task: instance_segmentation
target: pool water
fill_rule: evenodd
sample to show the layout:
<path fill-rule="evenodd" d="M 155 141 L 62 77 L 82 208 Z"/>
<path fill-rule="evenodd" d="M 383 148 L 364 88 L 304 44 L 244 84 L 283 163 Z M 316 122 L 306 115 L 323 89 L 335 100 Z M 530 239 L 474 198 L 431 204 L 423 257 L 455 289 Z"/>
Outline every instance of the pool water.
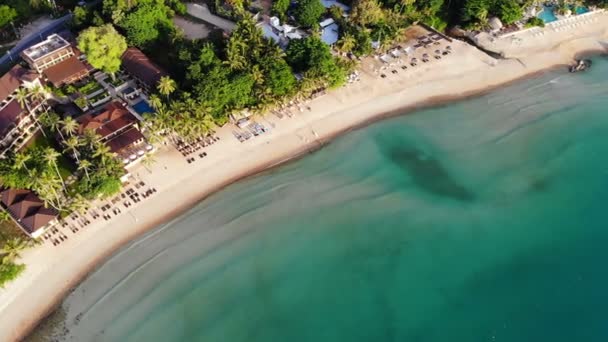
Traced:
<path fill-rule="evenodd" d="M 142 98 L 142 100 L 138 102 L 132 106 L 135 111 L 141 115 L 142 115 L 145 113 L 153 113 L 155 112 L 153 108 L 144 100 Z"/>
<path fill-rule="evenodd" d="M 546 23 L 557 21 L 558 19 L 555 15 L 554 10 L 554 6 L 543 6 L 543 10 L 536 16 L 541 19 Z M 589 12 L 589 9 L 585 7 L 579 6 L 578 6 L 573 9 L 573 13 L 577 15 L 583 14 Z"/>
<path fill-rule="evenodd" d="M 558 20 L 554 13 L 554 7 L 552 6 L 543 6 L 543 10 L 536 16 L 541 19 L 546 23 L 548 23 L 553 22 Z"/>

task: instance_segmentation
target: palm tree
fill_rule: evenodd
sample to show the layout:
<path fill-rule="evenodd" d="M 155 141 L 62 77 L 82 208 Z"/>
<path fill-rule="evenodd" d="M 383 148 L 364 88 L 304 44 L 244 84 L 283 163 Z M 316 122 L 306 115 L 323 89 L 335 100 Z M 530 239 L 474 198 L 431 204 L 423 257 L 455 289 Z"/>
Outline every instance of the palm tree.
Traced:
<path fill-rule="evenodd" d="M 27 167 L 27 162 L 32 159 L 31 155 L 24 153 L 18 153 L 15 155 L 13 167 L 15 169 L 21 169 L 21 168 L 25 169 L 28 173 L 29 175 L 30 171 Z"/>
<path fill-rule="evenodd" d="M 352 51 L 355 47 L 356 43 L 356 40 L 354 36 L 349 33 L 344 33 L 344 34 L 341 39 L 337 42 L 337 50 L 343 53 L 347 53 L 352 52 Z"/>
<path fill-rule="evenodd" d="M 71 151 L 77 163 L 80 163 L 78 156 L 78 147 L 81 146 L 81 142 L 77 136 L 72 136 L 66 140 L 64 140 L 64 145 L 65 143 L 66 147 L 65 151 Z"/>
<path fill-rule="evenodd" d="M 169 95 L 175 91 L 176 89 L 176 82 L 168 76 L 163 76 L 159 81 L 157 87 L 157 88 L 161 94 L 166 96 L 168 100 L 169 99 Z"/>
<path fill-rule="evenodd" d="M 75 134 L 76 133 L 79 126 L 78 122 L 71 117 L 72 116 L 67 116 L 62 122 L 63 126 L 62 128 L 65 133 L 71 136 Z"/>
<path fill-rule="evenodd" d="M 96 134 L 94 130 L 90 129 L 86 129 L 84 132 L 83 137 L 83 141 L 84 145 L 92 146 L 93 145 L 99 140 L 99 136 Z"/>
<path fill-rule="evenodd" d="M 31 94 L 33 100 L 40 101 L 46 99 L 46 94 L 44 88 L 43 88 L 40 86 L 35 86 L 30 90 L 30 94 Z"/>
<path fill-rule="evenodd" d="M 1 211 L 0 212 L 0 222 L 2 222 L 9 221 L 11 218 L 11 216 L 8 211 L 4 210 L 3 210 Z"/>
<path fill-rule="evenodd" d="M 57 159 L 61 154 L 54 149 L 49 147 L 45 149 L 44 154 L 44 158 L 47 163 L 52 166 L 53 166 L 58 176 L 61 181 L 62 186 L 65 192 L 66 188 L 66 187 L 62 177 L 59 170 L 57 163 Z"/>
<path fill-rule="evenodd" d="M 92 165 L 92 163 L 88 160 L 84 159 L 80 161 L 78 166 L 78 170 L 83 170 L 88 180 L 90 180 L 89 174 L 88 172 Z"/>
<path fill-rule="evenodd" d="M 102 164 L 105 164 L 108 158 L 112 156 L 110 148 L 105 144 L 100 142 L 98 142 L 95 147 L 95 151 L 92 156 L 97 158 L 97 157 L 101 159 Z"/>
<path fill-rule="evenodd" d="M 5 242 L 5 243 L 0 252 L 2 255 L 2 263 L 8 263 L 19 257 L 21 252 L 28 244 L 27 242 L 19 238 L 14 238 Z"/>
<path fill-rule="evenodd" d="M 52 174 L 48 172 L 44 172 L 36 178 L 36 184 L 35 189 L 40 198 L 45 202 L 45 205 L 49 205 L 60 211 L 62 210 L 61 200 L 57 191 L 61 186 L 56 176 L 55 178 Z"/>
<path fill-rule="evenodd" d="M 52 112 L 45 112 L 39 116 L 39 120 L 42 125 L 48 129 L 53 132 L 57 130 L 60 119 L 58 115 L 56 113 Z"/>
<path fill-rule="evenodd" d="M 15 98 L 22 108 L 27 109 L 29 113 L 28 102 L 27 100 L 29 96 L 30 95 L 28 90 L 24 88 L 20 88 L 16 91 Z"/>
<path fill-rule="evenodd" d="M 155 109 L 158 109 L 163 105 L 161 99 L 156 94 L 152 94 L 149 98 L 149 102 L 151 107 Z M 159 85 L 160 87 L 160 84 Z"/>
<path fill-rule="evenodd" d="M 79 194 L 77 194 L 72 200 L 70 204 L 70 210 L 76 211 L 81 213 L 84 214 L 89 207 L 89 203 L 84 197 Z"/>

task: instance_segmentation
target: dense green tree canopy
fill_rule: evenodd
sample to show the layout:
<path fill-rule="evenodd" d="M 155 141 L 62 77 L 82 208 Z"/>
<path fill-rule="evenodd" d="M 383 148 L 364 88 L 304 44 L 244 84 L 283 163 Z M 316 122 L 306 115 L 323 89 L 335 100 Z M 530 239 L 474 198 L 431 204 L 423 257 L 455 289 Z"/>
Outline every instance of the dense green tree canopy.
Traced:
<path fill-rule="evenodd" d="M 126 39 L 117 32 L 111 24 L 107 24 L 99 27 L 91 27 L 81 32 L 77 39 L 78 43 L 78 48 L 86 54 L 88 62 L 94 67 L 108 73 L 113 74 L 119 70 L 121 63 L 121 57 L 127 47 Z"/>
<path fill-rule="evenodd" d="M 509 25 L 514 23 L 522 18 L 524 13 L 521 4 L 514 0 L 506 0 L 500 2 L 498 13 L 499 17 L 503 23 Z"/>
<path fill-rule="evenodd" d="M 0 8 L 0 28 L 2 28 L 11 22 L 17 17 L 17 13 L 15 9 L 6 5 L 1 5 Z"/>
<path fill-rule="evenodd" d="M 160 36 L 160 32 L 164 29 L 169 31 L 172 27 L 171 19 L 172 13 L 171 9 L 162 2 L 151 2 L 149 3 L 142 3 L 131 11 L 120 16 L 115 23 L 125 31 L 127 39 L 130 44 L 140 47 L 145 47 L 156 40 Z"/>
<path fill-rule="evenodd" d="M 320 20 L 322 15 L 325 11 L 325 8 L 322 3 L 318 0 L 300 0 L 297 4 L 295 11 L 295 17 L 299 24 L 306 27 L 312 27 L 317 26 Z"/>
<path fill-rule="evenodd" d="M 346 77 L 346 73 L 345 69 L 338 65 L 336 58 L 332 56 L 329 47 L 316 36 L 309 36 L 308 38 L 292 41 L 289 45 L 287 51 L 287 61 L 295 71 L 304 73 L 305 77 L 319 81 L 319 86 L 326 86 L 333 87 L 342 84 Z"/>
<path fill-rule="evenodd" d="M 273 13 L 283 20 L 285 20 L 287 12 L 289 8 L 290 4 L 290 0 L 277 0 L 273 2 L 272 11 Z"/>

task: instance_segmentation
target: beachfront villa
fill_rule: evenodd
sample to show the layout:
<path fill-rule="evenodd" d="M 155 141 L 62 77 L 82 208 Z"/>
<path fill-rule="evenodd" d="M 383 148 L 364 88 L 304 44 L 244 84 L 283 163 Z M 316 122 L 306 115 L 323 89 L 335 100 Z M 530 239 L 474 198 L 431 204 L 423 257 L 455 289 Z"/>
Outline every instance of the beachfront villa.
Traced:
<path fill-rule="evenodd" d="M 128 165 L 137 160 L 147 152 L 152 149 L 152 146 L 145 143 L 146 141 L 138 126 L 139 120 L 121 103 L 117 101 L 112 101 L 99 110 L 94 110 L 76 119 L 79 124 L 78 133 L 80 135 L 84 134 L 87 130 L 92 130 L 99 136 L 100 141 L 105 143 L 116 156 L 122 160 L 124 164 Z"/>
<path fill-rule="evenodd" d="M 23 108 L 22 104 L 17 100 L 16 96 L 18 89 L 31 89 L 41 86 L 39 75 L 16 64 L 8 73 L 0 77 L 0 157 L 3 157 L 7 151 L 12 151 L 20 149 L 38 129 L 35 116 L 39 114 L 44 108 L 44 101 L 34 100 L 30 97 Z"/>
<path fill-rule="evenodd" d="M 260 22 L 257 26 L 261 29 L 264 36 L 268 39 L 272 40 L 282 48 L 285 49 L 291 40 L 296 39 L 302 39 L 308 36 L 308 33 L 296 27 L 286 24 L 281 24 L 280 19 L 274 16 L 270 18 L 268 22 Z"/>
<path fill-rule="evenodd" d="M 36 194 L 29 190 L 21 189 L 8 189 L 0 192 L 0 200 L 3 207 L 22 230 L 26 234 L 32 238 L 37 238 L 43 234 L 45 229 L 53 225 L 56 221 L 59 213 L 54 209 L 45 207 L 44 203 Z"/>
<path fill-rule="evenodd" d="M 162 76 L 167 76 L 167 73 L 157 65 L 150 60 L 142 51 L 134 47 L 129 47 L 122 56 L 122 69 L 136 81 L 137 85 L 149 92 L 156 89 L 156 87 Z"/>

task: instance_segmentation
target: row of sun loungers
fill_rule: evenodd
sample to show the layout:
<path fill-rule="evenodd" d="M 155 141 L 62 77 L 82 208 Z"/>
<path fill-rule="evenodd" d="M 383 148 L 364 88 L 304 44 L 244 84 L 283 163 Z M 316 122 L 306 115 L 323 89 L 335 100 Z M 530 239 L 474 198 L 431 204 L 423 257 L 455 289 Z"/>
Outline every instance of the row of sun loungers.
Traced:
<path fill-rule="evenodd" d="M 52 227 L 42 235 L 43 239 L 51 242 L 55 246 L 68 239 L 68 236 L 63 232 L 63 228 L 67 228 L 75 234 L 80 230 L 92 223 L 87 217 L 87 213 L 94 221 L 100 217 L 107 221 L 111 220 L 115 216 L 122 214 L 122 210 L 118 205 L 122 204 L 126 210 L 135 204 L 157 192 L 156 188 L 151 187 L 143 191 L 135 191 L 138 190 L 144 190 L 145 182 L 141 181 L 134 184 L 135 189 L 131 188 L 113 198 L 107 203 L 103 204 L 100 208 L 101 214 L 94 208 L 89 210 L 84 214 L 73 213 L 65 220 L 61 220 L 58 226 Z M 68 219 L 72 221 L 70 224 Z"/>
<path fill-rule="evenodd" d="M 270 130 L 263 125 L 256 122 L 251 122 L 246 128 L 248 129 L 243 129 L 243 131 L 232 131 L 233 135 L 242 143 L 252 138 L 252 137 L 256 137 L 261 135 L 270 131 Z"/>
<path fill-rule="evenodd" d="M 420 62 L 425 63 L 429 62 L 433 59 L 439 60 L 448 55 L 452 53 L 452 49 L 449 45 L 442 49 L 436 49 L 433 54 L 425 53 L 422 55 L 420 60 L 416 57 L 412 57 L 409 61 L 409 67 L 413 68 L 417 66 Z M 408 65 L 401 65 L 400 67 L 403 71 L 408 69 Z M 390 73 L 398 74 L 398 69 L 393 69 Z M 380 76 L 385 79 L 387 76 L 384 72 Z M 400 59 L 398 59 L 398 65 L 404 61 Z M 391 66 L 394 64 L 390 63 L 389 65 Z M 386 66 L 381 69 L 386 69 Z"/>
<path fill-rule="evenodd" d="M 212 135 L 205 137 L 201 137 L 197 139 L 191 143 L 187 143 L 182 141 L 178 141 L 176 145 L 179 152 L 185 157 L 191 154 L 198 152 L 202 148 L 212 145 L 221 139 Z"/>

